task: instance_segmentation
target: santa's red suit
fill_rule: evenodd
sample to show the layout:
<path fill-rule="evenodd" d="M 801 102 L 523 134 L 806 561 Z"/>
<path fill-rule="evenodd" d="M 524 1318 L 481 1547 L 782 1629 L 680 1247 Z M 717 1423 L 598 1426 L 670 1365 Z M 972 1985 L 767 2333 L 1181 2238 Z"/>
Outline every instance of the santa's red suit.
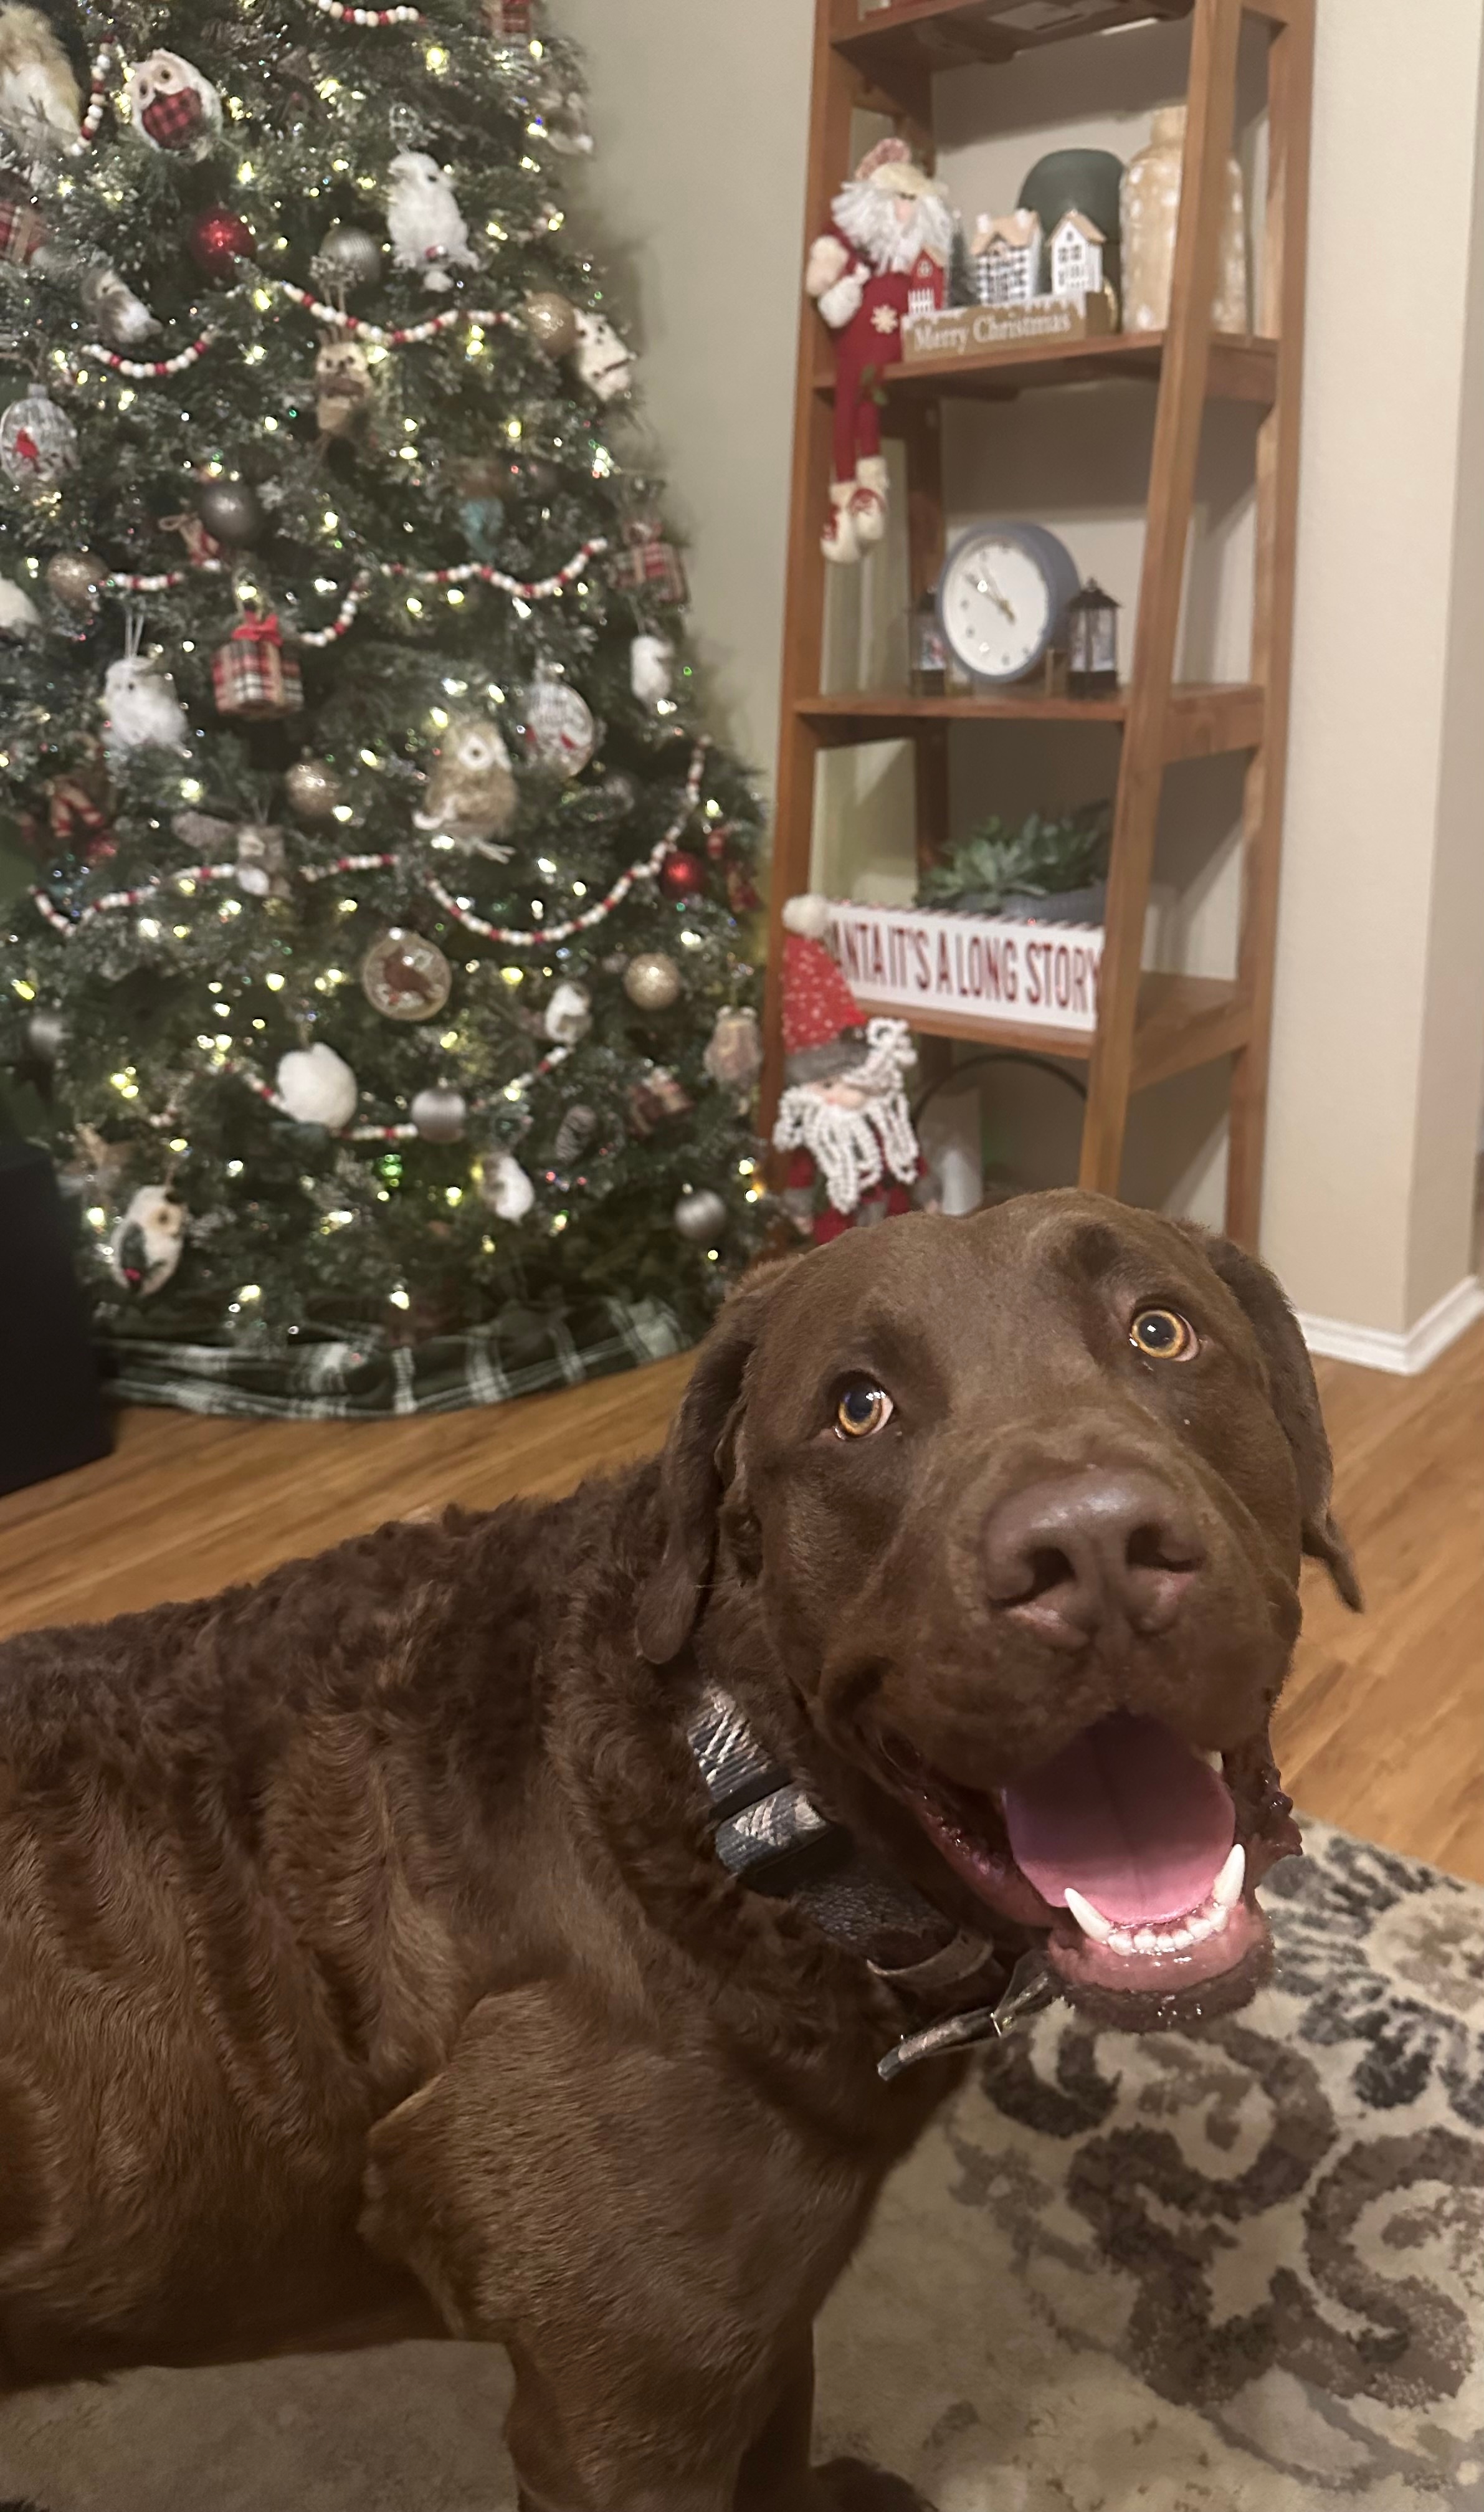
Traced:
<path fill-rule="evenodd" d="M 838 334 L 831 520 L 822 542 L 828 558 L 851 561 L 885 532 L 886 466 L 880 451 L 880 412 L 872 388 L 874 373 L 901 357 L 900 332 L 906 314 L 937 310 L 945 301 L 953 218 L 941 191 L 912 161 L 906 142 L 888 137 L 870 152 L 833 203 L 833 224 L 811 246 L 804 283 L 826 322 Z"/>

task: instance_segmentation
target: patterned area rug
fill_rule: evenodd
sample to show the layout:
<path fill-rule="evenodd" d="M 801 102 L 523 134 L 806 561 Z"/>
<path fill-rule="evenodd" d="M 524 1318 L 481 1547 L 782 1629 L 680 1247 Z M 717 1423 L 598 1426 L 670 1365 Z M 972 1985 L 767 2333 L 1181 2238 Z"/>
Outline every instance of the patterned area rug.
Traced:
<path fill-rule="evenodd" d="M 1190 2038 L 1092 2033 L 1061 2005 L 983 2062 L 961 2099 L 889 2188 L 870 2242 L 827 2314 L 820 2339 L 824 2440 L 902 2468 L 947 2512 L 1484 2512 L 1484 1892 L 1310 1823 L 1308 1859 L 1279 1868 L 1265 1891 L 1279 1945 L 1277 1983 L 1238 2017 Z M 508 2387 L 501 2358 L 451 2344 L 194 2375 L 147 2373 L 0 2406 L 0 2492 L 31 2493 L 58 2512 L 513 2512 L 514 2490 L 498 2437 Z"/>

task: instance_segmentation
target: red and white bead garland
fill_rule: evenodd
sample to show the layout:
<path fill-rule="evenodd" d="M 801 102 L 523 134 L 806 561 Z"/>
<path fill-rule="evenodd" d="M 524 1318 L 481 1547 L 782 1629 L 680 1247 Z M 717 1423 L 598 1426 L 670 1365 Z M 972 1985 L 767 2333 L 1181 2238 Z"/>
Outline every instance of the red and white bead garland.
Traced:
<path fill-rule="evenodd" d="M 280 291 L 325 326 L 339 329 L 378 346 L 399 346 L 422 343 L 462 323 L 482 327 L 526 328 L 519 317 L 504 309 L 485 310 L 456 305 L 413 326 L 385 328 L 316 298 L 311 293 L 287 280 L 269 278 L 265 284 Z"/>
<path fill-rule="evenodd" d="M 419 1128 L 409 1120 L 383 1124 L 364 1123 L 333 1129 L 336 1139 L 359 1142 L 394 1142 L 419 1139 Z M 220 1070 L 239 1079 L 277 1114 L 292 1117 L 293 1113 L 276 1089 L 252 1068 L 239 1061 L 224 1061 Z M 543 1078 L 565 1061 L 571 1050 L 565 1046 L 554 1047 L 501 1095 L 508 1098 L 511 1087 L 518 1087 L 521 1096 L 536 1080 Z M 468 1115 L 478 1117 L 488 1113 L 492 1103 L 477 1100 L 469 1103 Z"/>
<path fill-rule="evenodd" d="M 66 154 L 80 157 L 92 145 L 101 122 L 105 107 L 107 73 L 117 56 L 117 48 L 111 39 L 104 39 L 90 64 L 90 100 L 80 126 L 78 137 L 68 144 Z"/>
<path fill-rule="evenodd" d="M 312 4 L 320 13 L 335 21 L 363 27 L 384 27 L 396 24 L 415 24 L 423 22 L 423 13 L 410 5 L 400 5 L 385 9 L 368 9 L 347 4 L 347 0 L 312 0 Z"/>
<path fill-rule="evenodd" d="M 70 935 L 99 915 L 137 907 L 173 885 L 186 895 L 195 883 L 236 880 L 236 863 L 191 866 L 167 878 L 131 889 L 108 893 L 82 908 L 75 917 L 68 917 L 58 909 L 48 894 L 37 886 L 29 894 L 45 920 L 63 935 Z"/>
<path fill-rule="evenodd" d="M 642 878 L 656 876 L 667 856 L 674 851 L 697 805 L 708 743 L 704 737 L 695 746 L 685 787 L 685 802 L 680 814 L 646 856 L 633 863 L 592 908 L 572 919 L 525 930 L 492 923 L 477 915 L 469 904 L 450 895 L 437 881 L 428 876 L 424 884 L 431 896 L 457 922 L 484 937 L 509 947 L 552 946 L 604 922 Z"/>
<path fill-rule="evenodd" d="M 291 643 L 309 648 L 324 649 L 346 634 L 358 614 L 371 580 L 369 575 L 362 574 L 351 586 L 343 598 L 334 620 L 321 630 L 307 631 L 290 628 Z"/>
<path fill-rule="evenodd" d="M 80 353 L 113 372 L 134 379 L 160 379 L 183 373 L 196 364 L 211 345 L 215 335 L 211 332 L 205 332 L 194 341 L 172 358 L 149 361 L 131 360 L 99 343 L 85 343 Z"/>
<path fill-rule="evenodd" d="M 587 542 L 559 570 L 541 579 L 527 581 L 511 577 L 488 563 L 469 562 L 433 570 L 420 570 L 400 563 L 385 563 L 378 571 L 390 578 L 408 579 L 431 586 L 447 587 L 476 580 L 525 600 L 554 598 L 579 577 L 591 561 L 609 550 L 607 538 L 599 536 Z"/>
<path fill-rule="evenodd" d="M 694 745 L 681 812 L 647 855 L 632 864 L 593 907 L 574 919 L 525 930 L 495 924 L 479 917 L 470 906 L 450 895 L 435 879 L 425 878 L 422 886 L 456 922 L 485 937 L 510 947 L 553 946 L 603 923 L 643 877 L 654 877 L 679 841 L 698 804 L 708 741 L 704 736 Z M 191 867 L 136 889 L 112 892 L 83 907 L 75 917 L 67 917 L 39 886 L 28 893 L 47 922 L 59 932 L 68 937 L 99 914 L 134 908 L 172 886 L 185 893 L 194 883 L 235 881 L 237 866 L 229 862 Z M 304 866 L 301 877 L 311 883 L 362 871 L 398 869 L 402 858 L 395 852 L 345 854 L 322 866 Z M 552 1067 L 547 1062 L 536 1068 L 536 1076 Z"/>

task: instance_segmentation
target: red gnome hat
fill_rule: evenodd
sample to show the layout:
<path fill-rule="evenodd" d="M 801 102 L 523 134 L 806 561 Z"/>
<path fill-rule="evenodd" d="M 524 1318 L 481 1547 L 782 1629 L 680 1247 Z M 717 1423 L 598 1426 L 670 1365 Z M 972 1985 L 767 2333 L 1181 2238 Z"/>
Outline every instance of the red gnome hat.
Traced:
<path fill-rule="evenodd" d="M 783 970 L 783 1037 L 786 1057 L 834 1043 L 845 1030 L 865 1028 L 865 1015 L 822 939 L 829 919 L 825 899 L 807 893 L 787 901 L 782 912 L 786 930 Z"/>

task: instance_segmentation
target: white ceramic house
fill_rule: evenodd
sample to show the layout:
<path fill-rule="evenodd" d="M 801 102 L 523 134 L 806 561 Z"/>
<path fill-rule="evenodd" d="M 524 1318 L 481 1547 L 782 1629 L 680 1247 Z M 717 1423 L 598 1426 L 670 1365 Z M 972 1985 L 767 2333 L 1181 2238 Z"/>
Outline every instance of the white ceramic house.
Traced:
<path fill-rule="evenodd" d="M 1084 303 L 1088 296 L 1097 294 L 1103 287 L 1103 251 L 1106 238 L 1093 221 L 1077 211 L 1067 211 L 1051 232 L 1048 249 L 1051 295 L 1059 300 Z"/>
<path fill-rule="evenodd" d="M 1037 297 L 1042 236 L 1039 218 L 1033 210 L 1019 210 L 996 217 L 981 216 L 974 233 L 970 255 L 976 299 L 980 304 L 998 306 L 1027 304 Z"/>

